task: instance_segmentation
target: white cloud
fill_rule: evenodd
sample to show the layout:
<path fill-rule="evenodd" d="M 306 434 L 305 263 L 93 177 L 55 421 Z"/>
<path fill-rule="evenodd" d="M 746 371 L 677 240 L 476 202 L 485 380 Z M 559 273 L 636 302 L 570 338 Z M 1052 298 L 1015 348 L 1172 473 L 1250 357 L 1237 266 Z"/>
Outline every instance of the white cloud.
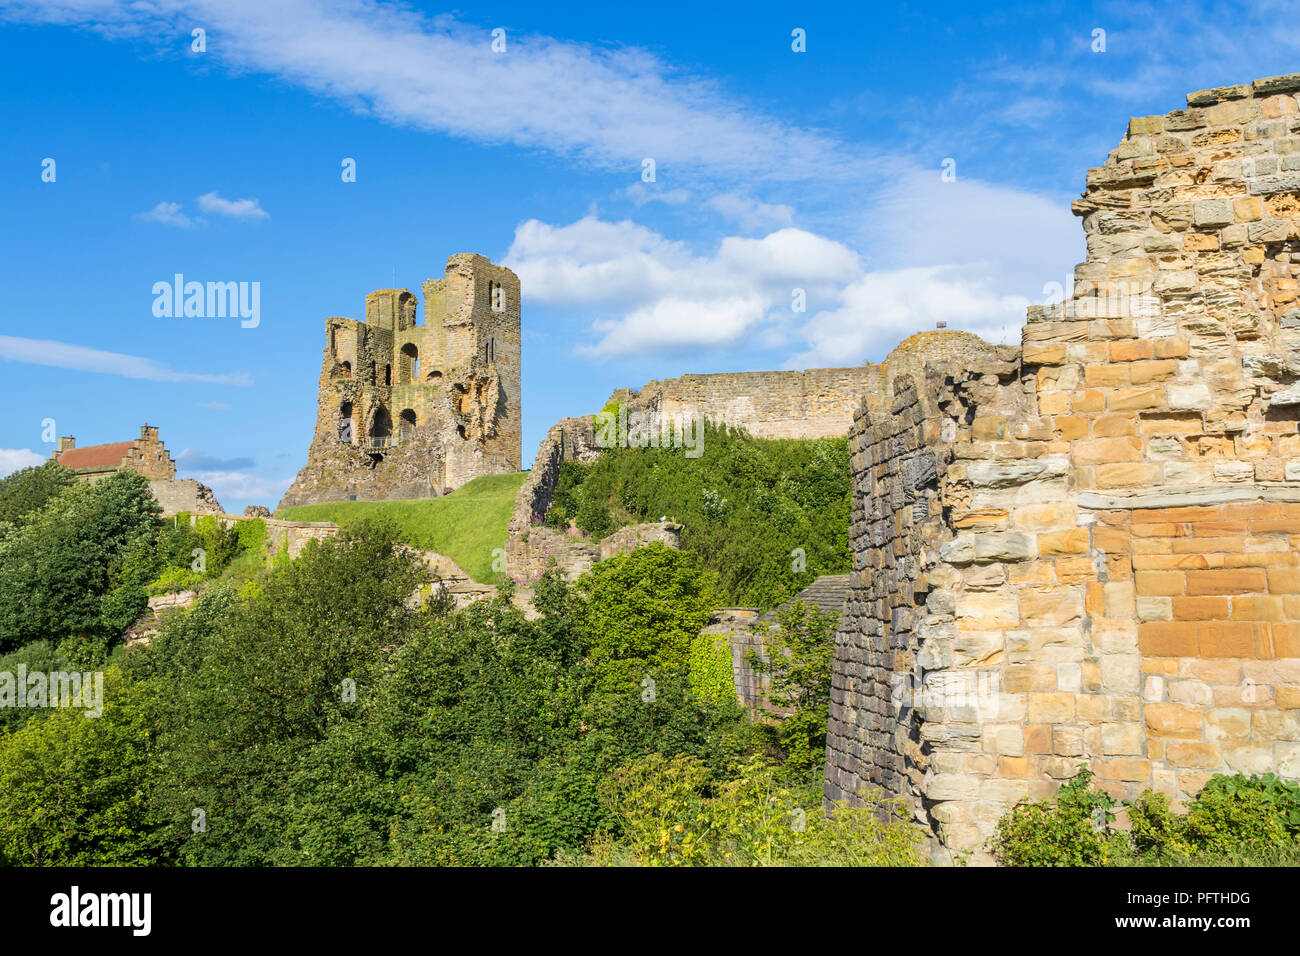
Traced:
<path fill-rule="evenodd" d="M 866 206 L 859 231 L 875 265 L 892 269 L 919 266 L 984 263 L 1002 284 L 1030 296 L 1038 295 L 1044 283 L 1062 280 L 1085 255 L 1084 233 L 1070 211 L 1067 196 L 1054 200 L 1012 187 L 991 184 L 965 176 L 959 163 L 956 182 L 942 182 L 939 170 L 905 169 Z"/>
<path fill-rule="evenodd" d="M 506 53 L 491 51 L 491 27 L 464 24 L 449 16 L 430 18 L 403 5 L 369 0 L 277 0 L 149 0 L 58 0 L 48 3 L 0 0 L 0 15 L 21 22 L 43 22 L 88 27 L 112 38 L 174 41 L 199 23 L 207 30 L 207 56 L 238 70 L 269 74 L 388 121 L 433 130 L 479 142 L 543 149 L 604 168 L 639 166 L 644 157 L 654 158 L 661 171 L 679 170 L 678 179 L 702 172 L 726 172 L 775 181 L 859 178 L 869 162 L 826 134 L 797 128 L 748 107 L 724 93 L 715 82 L 675 70 L 646 50 L 562 41 L 545 36 L 508 32 Z"/>
<path fill-rule="evenodd" d="M 46 460 L 46 456 L 40 455 L 28 449 L 10 449 L 0 448 L 0 478 L 27 467 L 39 465 Z"/>
<path fill-rule="evenodd" d="M 263 504 L 272 509 L 293 482 L 293 478 L 267 478 L 243 471 L 203 470 L 185 473 L 185 477 L 192 478 L 211 488 L 216 498 L 225 508 L 232 509 L 238 504 L 251 503 Z"/>
<path fill-rule="evenodd" d="M 594 339 L 577 350 L 595 356 L 666 354 L 745 343 L 788 350 L 787 367 L 841 366 L 879 359 L 905 337 L 945 322 L 949 328 L 974 332 L 993 342 L 1017 342 L 1026 307 L 1038 298 L 1045 282 L 1062 282 L 1082 251 L 1077 226 L 1063 208 L 1038 196 L 974 181 L 951 184 L 909 173 L 867 210 L 873 249 L 881 253 L 869 264 L 845 243 L 791 226 L 758 238 L 724 237 L 711 255 L 697 255 L 686 246 L 632 221 L 607 222 L 590 215 L 563 227 L 530 220 L 520 225 L 506 260 L 536 301 L 572 309 L 589 320 Z M 793 290 L 804 289 L 807 313 L 792 312 Z"/>
<path fill-rule="evenodd" d="M 7 336 L 0 336 L 0 358 L 31 364 L 121 376 L 127 378 L 166 382 L 200 382 L 224 385 L 247 386 L 252 384 L 252 378 L 245 373 L 227 374 L 198 373 L 177 371 L 152 359 L 107 351 L 56 341 Z"/>
<path fill-rule="evenodd" d="M 208 213 L 238 219 L 270 219 L 269 214 L 261 208 L 258 199 L 250 198 L 234 200 L 225 199 L 214 191 L 199 196 L 197 201 L 201 210 Z"/>
<path fill-rule="evenodd" d="M 656 186 L 652 188 L 643 182 L 637 182 L 623 190 L 623 194 L 633 201 L 638 207 L 654 202 L 661 202 L 666 205 L 673 206 L 684 204 L 691 199 L 691 193 L 687 190 L 682 188 L 667 190 L 662 189 Z"/>
<path fill-rule="evenodd" d="M 209 401 L 196 403 L 197 407 L 206 409 L 219 411 L 230 410 L 233 406 L 229 403 L 217 401 Z"/>
<path fill-rule="evenodd" d="M 196 221 L 180 211 L 181 207 L 179 203 L 162 201 L 158 203 L 148 211 L 136 215 L 138 219 L 186 229 L 194 227 Z"/>
<path fill-rule="evenodd" d="M 936 328 L 937 321 L 945 321 L 948 328 L 972 332 L 993 343 L 1018 343 L 1021 324 L 1030 301 L 1022 296 L 999 293 L 989 277 L 955 266 L 934 266 L 869 272 L 843 289 L 839 307 L 814 314 L 800 332 L 808 347 L 785 363 L 788 368 L 810 368 L 860 364 L 869 358 L 880 357 L 913 333 Z"/>
<path fill-rule="evenodd" d="M 711 197 L 708 201 L 708 205 L 728 219 L 737 223 L 742 230 L 749 231 L 792 226 L 794 211 L 792 206 L 781 204 L 770 204 L 755 199 L 749 196 L 733 193 L 725 193 Z"/>
<path fill-rule="evenodd" d="M 761 238 L 724 237 L 713 256 L 695 256 L 686 246 L 630 221 L 606 222 L 590 216 L 558 228 L 532 219 L 520 225 L 504 263 L 516 271 L 532 299 L 557 305 L 594 307 L 592 327 L 599 339 L 578 349 L 585 355 L 621 355 L 733 344 L 763 322 L 770 311 L 780 307 L 789 310 L 794 288 L 803 288 L 808 296 L 828 296 L 861 274 L 857 254 L 840 243 L 795 228 L 782 229 Z"/>

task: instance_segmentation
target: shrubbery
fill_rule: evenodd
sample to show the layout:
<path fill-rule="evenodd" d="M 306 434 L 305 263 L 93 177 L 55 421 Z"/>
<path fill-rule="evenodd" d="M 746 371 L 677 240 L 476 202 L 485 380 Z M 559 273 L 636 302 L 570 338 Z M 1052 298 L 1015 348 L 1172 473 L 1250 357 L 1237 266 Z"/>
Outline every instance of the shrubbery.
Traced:
<path fill-rule="evenodd" d="M 1127 831 L 1114 828 L 1119 802 L 1091 785 L 1092 774 L 1084 767 L 1051 801 L 1021 802 L 1001 819 L 991 847 L 999 862 L 1007 865 L 1094 866 L 1103 865 L 1229 863 L 1300 863 L 1300 785 L 1273 776 L 1216 775 L 1205 785 L 1183 814 L 1175 813 L 1164 794 L 1148 790 L 1126 806 L 1130 827 Z"/>
<path fill-rule="evenodd" d="M 623 826 L 623 843 L 598 842 L 591 862 L 619 862 L 620 851 L 626 851 L 632 862 L 644 865 L 712 865 L 767 866 L 778 865 L 919 866 L 922 834 L 896 802 L 868 800 L 861 808 L 839 805 L 829 814 L 815 801 L 779 785 L 777 770 L 760 759 L 747 760 L 729 779 L 717 781 L 701 761 L 685 755 L 669 758 L 654 753 L 621 769 L 604 785 L 604 797 Z"/>
<path fill-rule="evenodd" d="M 662 515 L 683 523 L 682 548 L 694 554 L 705 569 L 716 572 L 722 603 L 767 609 L 785 601 L 821 575 L 849 572 L 848 530 L 850 474 L 846 439 L 786 440 L 755 439 L 743 431 L 705 423 L 702 456 L 688 459 L 681 448 L 608 448 L 589 466 L 570 461 L 562 463 L 546 524 L 562 529 L 570 522 L 597 539 L 627 524 L 658 520 Z"/>
<path fill-rule="evenodd" d="M 910 837 L 850 813 L 826 819 L 815 793 L 783 782 L 797 776 L 782 764 L 770 730 L 748 717 L 716 665 L 716 686 L 692 674 L 691 645 L 717 602 L 715 579 L 691 555 L 654 545 L 603 563 L 573 586 L 551 570 L 535 586 L 536 618 L 525 617 L 508 591 L 455 612 L 445 600 L 416 608 L 408 600 L 428 570 L 397 542 L 395 526 L 361 521 L 329 540 L 310 543 L 299 559 L 238 590 L 218 581 L 205 587 L 190 610 L 168 616 L 151 642 L 116 657 L 103 719 L 88 721 L 76 710 L 61 710 L 0 736 L 0 854 L 14 863 L 248 865 L 535 864 L 559 860 L 594 862 L 611 846 L 615 858 L 650 862 L 642 818 L 608 786 L 660 761 L 702 774 L 693 798 L 703 799 L 709 823 L 699 831 L 711 862 L 909 861 Z M 163 552 L 185 554 L 184 534 L 164 528 L 147 537 Z M 52 644 L 29 644 L 21 652 L 37 663 L 58 658 Z M 145 567 L 149 548 L 128 548 L 124 565 Z"/>

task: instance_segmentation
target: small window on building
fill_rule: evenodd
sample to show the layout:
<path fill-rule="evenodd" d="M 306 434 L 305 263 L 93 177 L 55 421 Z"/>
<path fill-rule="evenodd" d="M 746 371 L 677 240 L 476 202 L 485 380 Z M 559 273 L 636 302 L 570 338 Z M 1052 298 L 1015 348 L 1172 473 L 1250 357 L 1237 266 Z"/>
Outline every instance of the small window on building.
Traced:
<path fill-rule="evenodd" d="M 386 364 L 384 371 L 384 386 L 391 386 L 392 382 L 392 370 L 391 365 Z"/>
<path fill-rule="evenodd" d="M 505 309 L 505 301 L 504 290 L 500 283 L 494 282 L 489 282 L 491 309 L 495 312 L 503 312 Z"/>

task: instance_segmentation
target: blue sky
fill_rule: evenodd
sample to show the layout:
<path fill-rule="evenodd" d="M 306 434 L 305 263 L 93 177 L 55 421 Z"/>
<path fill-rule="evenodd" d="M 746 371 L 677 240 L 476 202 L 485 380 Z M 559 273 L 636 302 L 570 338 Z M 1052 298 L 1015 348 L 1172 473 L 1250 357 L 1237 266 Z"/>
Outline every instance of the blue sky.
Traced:
<path fill-rule="evenodd" d="M 43 421 L 87 444 L 133 438 L 144 421 L 158 425 L 184 476 L 209 483 L 227 510 L 275 502 L 306 459 L 326 315 L 361 316 L 366 291 L 440 276 L 448 254 L 475 250 L 516 269 L 523 283 L 524 461 L 556 418 L 597 410 L 612 389 L 685 373 L 855 364 L 881 358 L 903 337 L 938 322 L 1015 342 L 1025 309 L 1083 258 L 1082 232 L 1068 204 L 1123 134 L 1128 117 L 1179 109 L 1188 91 L 1300 70 L 1300 34 L 1286 5 L 1012 3 L 990 12 L 940 4 L 595 4 L 400 5 L 379 0 L 65 0 L 0 3 L 0 365 L 8 414 L 0 420 L 0 474 L 48 456 Z M 179 273 L 194 281 L 260 282 L 260 324 L 244 329 L 238 319 L 155 317 L 152 286 Z M 357 182 L 341 181 L 343 158 L 357 160 Z M 806 31 L 806 53 L 791 50 L 793 29 Z M 806 290 L 806 312 L 791 310 L 793 289 Z M 55 159 L 55 182 L 42 182 L 43 159 Z M 192 51 L 193 29 L 205 30 L 206 50 Z M 494 29 L 505 30 L 505 52 L 491 50 Z M 644 159 L 655 159 L 655 182 L 643 181 Z M 945 159 L 955 163 L 956 181 L 942 181 Z"/>

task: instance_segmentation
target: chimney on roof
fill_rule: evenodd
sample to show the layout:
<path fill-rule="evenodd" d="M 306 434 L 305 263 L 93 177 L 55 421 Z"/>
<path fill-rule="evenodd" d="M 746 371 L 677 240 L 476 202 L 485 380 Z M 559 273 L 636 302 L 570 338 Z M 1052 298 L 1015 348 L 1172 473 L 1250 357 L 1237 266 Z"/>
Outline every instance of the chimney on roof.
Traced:
<path fill-rule="evenodd" d="M 72 435 L 58 438 L 58 444 L 57 451 L 60 453 L 75 448 L 75 439 Z"/>

